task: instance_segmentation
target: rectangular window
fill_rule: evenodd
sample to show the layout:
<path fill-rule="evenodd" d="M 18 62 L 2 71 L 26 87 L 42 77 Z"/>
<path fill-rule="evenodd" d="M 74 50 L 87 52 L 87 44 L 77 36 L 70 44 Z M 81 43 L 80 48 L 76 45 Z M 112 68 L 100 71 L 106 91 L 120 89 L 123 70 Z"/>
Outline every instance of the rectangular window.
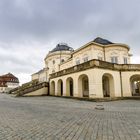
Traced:
<path fill-rule="evenodd" d="M 84 60 L 82 61 L 87 62 L 88 61 L 88 57 L 86 57 L 82 59 Z"/>
<path fill-rule="evenodd" d="M 127 59 L 128 58 L 124 57 L 124 64 L 128 64 Z"/>
<path fill-rule="evenodd" d="M 80 64 L 80 60 L 76 60 L 76 65 Z"/>
<path fill-rule="evenodd" d="M 111 62 L 114 63 L 118 63 L 118 57 L 111 57 Z"/>
<path fill-rule="evenodd" d="M 55 64 L 55 60 L 53 60 L 53 64 Z"/>
<path fill-rule="evenodd" d="M 98 55 L 98 60 L 103 60 L 103 58 L 99 56 Z"/>

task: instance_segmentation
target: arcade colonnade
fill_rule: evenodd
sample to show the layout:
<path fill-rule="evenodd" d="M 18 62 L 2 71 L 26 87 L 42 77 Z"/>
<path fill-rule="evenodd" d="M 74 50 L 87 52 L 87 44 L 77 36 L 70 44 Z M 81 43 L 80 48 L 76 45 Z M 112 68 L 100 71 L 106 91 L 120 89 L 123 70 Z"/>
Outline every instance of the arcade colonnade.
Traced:
<path fill-rule="evenodd" d="M 73 73 L 50 79 L 50 95 L 60 96 L 64 96 L 83 97 L 95 98 L 112 97 L 120 97 L 124 96 L 128 97 L 133 96 L 140 96 L 140 72 L 128 72 L 112 71 L 112 70 L 93 68 L 95 69 L 89 69 L 84 71 Z"/>

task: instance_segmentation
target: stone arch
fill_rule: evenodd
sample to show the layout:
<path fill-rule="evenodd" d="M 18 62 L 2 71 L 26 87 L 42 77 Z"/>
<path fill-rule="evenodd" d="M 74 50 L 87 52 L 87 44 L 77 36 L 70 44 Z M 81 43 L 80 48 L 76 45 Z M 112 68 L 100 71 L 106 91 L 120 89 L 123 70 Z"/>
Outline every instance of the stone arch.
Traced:
<path fill-rule="evenodd" d="M 70 77 L 66 79 L 66 92 L 67 96 L 73 96 L 73 88 L 74 90 L 73 85 L 74 85 L 73 82 L 73 78 Z"/>
<path fill-rule="evenodd" d="M 105 73 L 102 77 L 102 82 L 103 96 L 106 97 L 114 97 L 115 96 L 114 93 L 114 79 L 112 75 L 108 73 Z"/>
<path fill-rule="evenodd" d="M 55 95 L 55 82 L 53 80 L 50 85 L 50 95 Z"/>
<path fill-rule="evenodd" d="M 80 95 L 80 96 L 85 97 L 89 97 L 89 79 L 87 75 L 85 74 L 83 74 L 79 76 L 78 81 L 78 91 Z"/>
<path fill-rule="evenodd" d="M 63 96 L 63 81 L 60 79 L 59 79 L 57 85 L 58 87 L 57 91 L 58 89 L 58 94 L 59 96 Z"/>
<path fill-rule="evenodd" d="M 140 96 L 140 75 L 134 75 L 130 77 L 130 83 L 132 96 Z"/>

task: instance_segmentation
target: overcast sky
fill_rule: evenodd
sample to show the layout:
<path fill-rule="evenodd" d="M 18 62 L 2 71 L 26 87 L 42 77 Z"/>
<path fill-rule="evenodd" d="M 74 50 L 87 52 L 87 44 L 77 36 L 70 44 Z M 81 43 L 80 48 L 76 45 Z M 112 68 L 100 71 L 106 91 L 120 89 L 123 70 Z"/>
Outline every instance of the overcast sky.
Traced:
<path fill-rule="evenodd" d="M 21 83 L 26 82 L 30 80 L 30 75 L 44 67 L 44 59 L 49 50 L 55 47 L 57 43 L 61 42 L 65 42 L 75 49 L 99 36 L 103 38 L 107 39 L 113 42 L 122 43 L 128 44 L 131 48 L 131 52 L 133 55 L 132 63 L 140 63 L 140 0 L 0 0 L 0 75 L 10 72 L 14 74 L 19 77 Z"/>

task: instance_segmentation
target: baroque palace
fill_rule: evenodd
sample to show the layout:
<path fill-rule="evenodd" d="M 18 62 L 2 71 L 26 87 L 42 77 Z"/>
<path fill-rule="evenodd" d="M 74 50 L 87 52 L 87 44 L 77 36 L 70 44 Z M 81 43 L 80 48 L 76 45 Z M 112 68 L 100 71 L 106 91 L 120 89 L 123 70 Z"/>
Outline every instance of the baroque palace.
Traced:
<path fill-rule="evenodd" d="M 140 64 L 130 64 L 130 57 L 133 56 L 129 53 L 130 49 L 127 45 L 119 43 L 113 43 L 107 40 L 98 37 L 94 40 L 90 42 L 75 50 L 67 45 L 68 44 L 62 43 L 58 44 L 55 48 L 48 53 L 44 60 L 45 62 L 45 68 L 36 73 L 32 74 L 32 81 L 36 81 L 43 82 L 47 81 L 49 84 L 49 90 L 48 94 L 56 96 L 62 96 L 85 97 L 93 98 L 116 97 L 123 97 L 140 96 Z M 42 94 L 40 89 L 40 92 L 37 94 Z"/>

